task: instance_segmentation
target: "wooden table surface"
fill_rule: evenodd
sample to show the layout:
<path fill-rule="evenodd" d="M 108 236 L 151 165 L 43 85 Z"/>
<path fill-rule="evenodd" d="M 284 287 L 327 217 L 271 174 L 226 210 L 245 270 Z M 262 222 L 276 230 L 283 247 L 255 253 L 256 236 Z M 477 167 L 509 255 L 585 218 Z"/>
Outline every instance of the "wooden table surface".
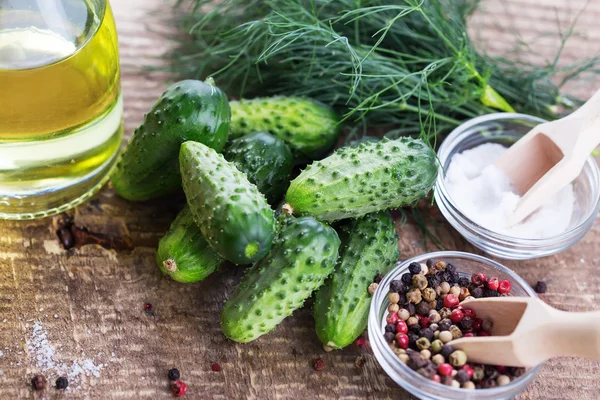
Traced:
<path fill-rule="evenodd" d="M 112 190 L 105 188 L 91 201 L 68 213 L 80 235 L 78 247 L 66 251 L 60 244 L 55 231 L 65 222 L 65 215 L 30 222 L 0 221 L 0 399 L 43 398 L 31 391 L 28 380 L 42 369 L 35 363 L 48 361 L 80 365 L 86 359 L 100 369 L 96 375 L 74 377 L 71 387 L 64 395 L 51 387 L 46 393 L 47 399 L 160 399 L 169 397 L 166 370 L 178 366 L 189 386 L 188 398 L 200 399 L 281 398 L 326 399 L 336 398 L 403 399 L 412 398 L 383 373 L 369 349 L 360 349 L 353 345 L 342 351 L 324 353 L 316 336 L 310 310 L 299 310 L 270 334 L 244 346 L 224 340 L 219 328 L 219 311 L 241 275 L 241 269 L 227 268 L 198 284 L 184 285 L 164 279 L 154 261 L 157 242 L 175 215 L 176 207 L 164 203 L 132 204 L 118 198 Z M 170 45 L 160 34 L 170 30 L 147 11 L 159 9 L 163 15 L 169 11 L 165 0 L 112 0 L 120 36 L 127 133 L 141 121 L 144 112 L 165 87 L 164 76 L 139 74 L 139 66 L 159 63 L 158 58 Z M 475 16 L 471 27 L 489 52 L 500 53 L 521 42 L 532 43 L 530 57 L 537 62 L 551 59 L 559 44 L 556 38 L 545 36 L 544 32 L 556 32 L 559 23 L 564 31 L 586 1 L 548 0 L 484 1 L 484 12 Z M 600 224 L 596 223 L 589 234 L 579 243 L 560 255 L 523 262 L 504 262 L 531 283 L 545 279 L 549 289 L 542 299 L 561 309 L 576 311 L 598 309 L 600 298 Z M 547 363 L 533 384 L 518 399 L 598 399 L 600 395 L 600 363 L 591 360 L 562 358 Z M 600 55 L 600 2 L 592 0 L 579 20 L 576 34 L 565 50 L 566 61 Z M 412 222 L 400 226 L 402 259 L 427 251 L 421 233 Z M 432 210 L 432 214 L 445 248 L 477 252 Z M 47 335 L 41 347 L 55 352 L 37 361 L 38 352 L 29 349 L 40 332 Z M 587 96 L 600 82 L 571 85 L 571 91 Z M 312 368 L 313 358 L 323 357 L 327 368 L 319 373 Z M 143 312 L 144 303 L 153 303 L 154 315 Z M 221 372 L 211 371 L 212 362 L 220 363 Z M 365 362 L 360 368 L 356 365 L 357 356 Z M 55 371 L 46 371 L 46 376 L 56 378 Z"/>

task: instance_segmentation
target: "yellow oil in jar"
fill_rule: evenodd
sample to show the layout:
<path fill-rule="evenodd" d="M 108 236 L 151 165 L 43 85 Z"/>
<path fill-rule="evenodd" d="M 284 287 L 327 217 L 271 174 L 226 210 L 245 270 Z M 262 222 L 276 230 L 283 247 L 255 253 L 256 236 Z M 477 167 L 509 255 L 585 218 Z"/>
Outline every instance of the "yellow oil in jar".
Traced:
<path fill-rule="evenodd" d="M 7 0 L 7 4 L 0 2 L 0 218 L 35 218 L 62 211 L 79 203 L 95 192 L 107 180 L 107 175 L 114 163 L 121 143 L 123 106 L 120 91 L 118 46 L 114 19 L 108 3 L 102 0 Z"/>

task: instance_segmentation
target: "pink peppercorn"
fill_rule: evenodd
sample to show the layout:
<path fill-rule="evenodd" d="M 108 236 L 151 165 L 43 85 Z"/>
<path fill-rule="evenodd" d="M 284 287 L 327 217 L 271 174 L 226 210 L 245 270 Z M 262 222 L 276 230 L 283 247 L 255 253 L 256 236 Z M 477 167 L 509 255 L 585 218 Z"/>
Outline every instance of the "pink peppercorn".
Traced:
<path fill-rule="evenodd" d="M 405 321 L 401 320 L 399 320 L 396 325 L 396 332 L 405 334 L 408 333 L 408 327 Z"/>
<path fill-rule="evenodd" d="M 450 308 L 451 308 L 459 304 L 459 300 L 455 295 L 451 294 L 447 294 L 443 302 L 445 307 Z"/>
<path fill-rule="evenodd" d="M 487 287 L 492 290 L 498 290 L 499 285 L 499 281 L 497 277 L 490 277 L 487 281 Z"/>
<path fill-rule="evenodd" d="M 473 376 L 475 371 L 474 370 L 469 364 L 465 364 L 461 369 L 468 373 L 469 381 Z"/>
<path fill-rule="evenodd" d="M 504 366 L 502 366 L 498 365 L 497 367 L 496 365 L 496 370 L 497 368 L 498 372 L 503 373 L 506 371 L 506 367 Z"/>
<path fill-rule="evenodd" d="M 460 310 L 456 309 L 454 310 L 453 310 L 450 316 L 450 320 L 454 323 L 458 323 L 464 318 L 465 314 Z"/>
<path fill-rule="evenodd" d="M 474 319 L 475 317 L 476 319 L 476 312 L 474 310 L 470 309 L 464 309 L 465 316 L 467 316 Z"/>
<path fill-rule="evenodd" d="M 511 289 L 511 283 L 507 280 L 503 280 L 499 282 L 498 291 L 498 293 L 503 294 L 509 293 Z"/>
<path fill-rule="evenodd" d="M 184 382 L 180 380 L 175 380 L 171 385 L 171 392 L 172 392 L 174 396 L 179 397 L 185 396 L 187 392 L 187 386 Z"/>
<path fill-rule="evenodd" d="M 369 342 L 363 337 L 359 337 L 359 338 L 355 340 L 355 344 L 360 348 L 366 348 L 370 347 Z"/>
<path fill-rule="evenodd" d="M 387 314 L 386 320 L 387 324 L 392 324 L 392 325 L 397 323 L 399 319 L 398 314 L 394 312 Z"/>
<path fill-rule="evenodd" d="M 436 374 L 434 376 L 433 374 L 432 380 L 437 383 L 441 383 L 441 379 L 440 375 Z"/>
<path fill-rule="evenodd" d="M 422 328 L 425 328 L 429 326 L 431 322 L 430 318 L 428 317 L 424 317 L 420 319 L 419 323 Z"/>
<path fill-rule="evenodd" d="M 407 349 L 409 344 L 409 339 L 407 335 L 403 333 L 397 333 L 395 337 L 396 342 L 399 347 L 403 349 Z"/>
<path fill-rule="evenodd" d="M 476 286 L 480 286 L 484 284 L 486 281 L 486 277 L 483 273 L 479 273 L 477 274 L 473 274 L 471 278 L 472 283 L 476 285 Z"/>
<path fill-rule="evenodd" d="M 473 322 L 472 329 L 475 332 L 480 332 L 483 320 L 480 318 L 475 318 Z"/>
<path fill-rule="evenodd" d="M 484 331 L 480 331 L 478 334 L 478 336 L 483 337 L 490 336 L 492 335 L 488 332 Z"/>
<path fill-rule="evenodd" d="M 449 363 L 443 363 L 438 366 L 438 373 L 442 376 L 449 376 L 452 374 L 453 368 Z"/>
<path fill-rule="evenodd" d="M 473 337 L 476 335 L 472 332 L 465 332 L 464 334 L 463 332 L 463 337 Z"/>

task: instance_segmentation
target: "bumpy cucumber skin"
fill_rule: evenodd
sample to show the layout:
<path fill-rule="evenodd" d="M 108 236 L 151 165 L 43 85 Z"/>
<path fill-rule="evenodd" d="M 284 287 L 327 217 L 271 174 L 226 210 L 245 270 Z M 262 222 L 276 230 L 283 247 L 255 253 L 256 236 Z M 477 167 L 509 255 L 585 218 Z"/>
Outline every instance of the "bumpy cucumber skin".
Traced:
<path fill-rule="evenodd" d="M 218 151 L 222 150 L 228 138 L 228 132 L 231 113 L 227 96 L 210 81 L 184 80 L 171 85 L 162 95 L 144 117 L 144 121 L 134 132 L 132 137 L 118 163 L 111 179 L 113 186 L 120 196 L 130 201 L 143 201 L 162 196 L 181 188 L 181 180 L 178 158 L 180 145 L 187 140 L 200 142 Z"/>
<path fill-rule="evenodd" d="M 292 181 L 286 193 L 286 211 L 295 215 L 311 215 L 321 220 L 329 222 L 349 218 L 355 218 L 377 211 L 397 208 L 411 203 L 426 195 L 434 184 L 437 175 L 436 154 L 420 140 L 409 138 L 390 140 L 385 138 L 377 143 L 363 143 L 354 148 L 349 147 L 338 149 L 330 156 L 320 161 L 313 162 Z"/>
<path fill-rule="evenodd" d="M 203 280 L 218 269 L 224 261 L 217 253 L 212 250 L 194 221 L 190 210 L 187 205 L 178 215 L 165 235 L 159 242 L 156 260 L 158 266 L 163 273 L 176 281 L 184 283 L 191 283 Z"/>
<path fill-rule="evenodd" d="M 260 192 L 265 195 L 269 204 L 273 205 L 281 200 L 289 184 L 293 163 L 293 156 L 288 146 L 280 139 L 266 132 L 255 132 L 233 140 L 229 142 L 223 154 L 228 161 L 233 162 L 236 167 L 247 176 L 249 181 L 257 186 Z"/>
<path fill-rule="evenodd" d="M 275 234 L 276 224 L 274 213 L 263 194 L 258 191 L 257 187 L 249 182 L 246 176 L 233 165 L 225 160 L 223 155 L 200 143 L 194 142 L 186 142 L 181 146 L 180 158 L 182 181 L 188 204 L 196 222 L 209 245 L 222 257 L 236 264 L 248 264 L 259 260 L 269 252 Z"/>
<path fill-rule="evenodd" d="M 277 238 L 269 255 L 248 269 L 240 284 L 226 303 L 221 314 L 221 328 L 226 337 L 239 343 L 247 343 L 270 331 L 295 310 L 300 308 L 313 291 L 320 287 L 333 270 L 337 258 L 340 241 L 335 230 L 311 217 L 292 218 L 294 217 L 283 218 Z"/>
<path fill-rule="evenodd" d="M 278 96 L 267 98 L 245 99 L 231 102 L 232 117 L 230 135 L 234 138 L 256 131 L 266 131 L 286 142 L 297 157 L 315 159 L 319 158 L 327 153 L 335 143 L 341 132 L 336 113 L 329 107 L 315 100 L 299 97 L 283 97 Z"/>
<path fill-rule="evenodd" d="M 341 243 L 338 262 L 332 275 L 318 291 L 315 298 L 314 315 L 317 335 L 323 344 L 334 349 L 340 349 L 352 343 L 366 329 L 371 299 L 368 288 L 377 273 L 386 274 L 395 264 L 399 258 L 398 240 L 393 219 L 386 211 L 367 215 L 361 218 L 344 222 L 338 230 Z"/>

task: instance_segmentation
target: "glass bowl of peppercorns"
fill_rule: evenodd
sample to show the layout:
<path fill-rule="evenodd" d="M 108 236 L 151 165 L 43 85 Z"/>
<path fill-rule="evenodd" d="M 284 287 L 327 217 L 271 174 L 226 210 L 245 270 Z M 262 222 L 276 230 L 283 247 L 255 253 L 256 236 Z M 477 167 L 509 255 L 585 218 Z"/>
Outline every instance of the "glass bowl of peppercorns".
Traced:
<path fill-rule="evenodd" d="M 492 400 L 511 399 L 524 390 L 534 379 L 542 365 L 528 369 L 469 363 L 468 354 L 452 347 L 452 339 L 471 336 L 487 336 L 493 334 L 493 319 L 480 319 L 473 310 L 461 305 L 462 300 L 474 298 L 505 296 L 523 296 L 536 297 L 534 290 L 513 271 L 494 261 L 478 255 L 462 252 L 444 251 L 421 255 L 400 263 L 380 282 L 372 300 L 368 324 L 369 338 L 376 358 L 384 370 L 395 382 L 420 399 Z"/>

